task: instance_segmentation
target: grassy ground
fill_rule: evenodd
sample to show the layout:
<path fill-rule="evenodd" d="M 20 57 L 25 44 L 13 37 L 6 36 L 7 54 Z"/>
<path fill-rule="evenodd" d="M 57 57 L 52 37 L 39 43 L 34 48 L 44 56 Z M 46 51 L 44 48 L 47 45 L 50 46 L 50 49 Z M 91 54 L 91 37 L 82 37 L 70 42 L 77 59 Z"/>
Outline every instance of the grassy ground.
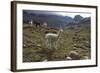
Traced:
<path fill-rule="evenodd" d="M 38 28 L 34 27 L 23 27 L 23 62 L 37 62 L 47 60 L 49 61 L 66 60 L 66 57 L 64 56 L 69 55 L 70 50 L 71 51 L 75 51 L 79 53 L 80 59 L 84 59 L 84 56 L 86 56 L 90 59 L 91 58 L 90 53 L 91 53 L 90 40 L 90 27 L 85 26 L 81 26 L 76 28 L 76 26 L 72 27 L 74 28 L 68 27 L 67 27 L 62 30 L 64 30 L 63 34 L 62 32 L 58 42 L 58 48 L 56 49 L 48 49 L 48 47 L 46 47 L 45 40 L 44 35 L 45 37 L 45 33 L 43 33 L 47 30 L 45 28 L 37 27 Z"/>

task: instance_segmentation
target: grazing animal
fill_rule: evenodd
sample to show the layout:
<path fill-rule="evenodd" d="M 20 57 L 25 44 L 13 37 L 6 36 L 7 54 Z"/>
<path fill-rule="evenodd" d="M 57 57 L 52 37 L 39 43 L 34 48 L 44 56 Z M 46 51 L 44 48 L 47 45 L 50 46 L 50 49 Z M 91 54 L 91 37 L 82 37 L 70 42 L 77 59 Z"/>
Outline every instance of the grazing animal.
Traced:
<path fill-rule="evenodd" d="M 47 23 L 45 22 L 43 22 L 42 27 L 47 28 Z"/>
<path fill-rule="evenodd" d="M 34 21 L 34 23 L 36 27 L 40 27 L 41 25 L 41 23 L 36 21 Z"/>
<path fill-rule="evenodd" d="M 53 49 L 53 48 L 57 49 L 57 43 L 59 39 L 59 36 L 62 34 L 60 33 L 64 31 L 61 29 L 57 32 L 46 32 L 45 34 L 46 44 L 49 49 Z"/>
<path fill-rule="evenodd" d="M 33 21 L 31 21 L 33 20 L 29 21 L 30 26 L 33 26 Z"/>

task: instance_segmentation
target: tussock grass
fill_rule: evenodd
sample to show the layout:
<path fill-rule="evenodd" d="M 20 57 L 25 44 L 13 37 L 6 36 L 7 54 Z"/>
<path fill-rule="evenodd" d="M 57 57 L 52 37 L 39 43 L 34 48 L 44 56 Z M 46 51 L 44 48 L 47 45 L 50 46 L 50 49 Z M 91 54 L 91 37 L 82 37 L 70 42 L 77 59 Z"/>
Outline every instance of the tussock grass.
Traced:
<path fill-rule="evenodd" d="M 60 39 L 59 37 L 58 45 L 57 49 L 48 49 L 48 47 L 46 47 L 45 39 L 44 36 L 45 38 L 45 33 L 44 33 L 47 29 L 39 27 L 38 28 L 34 27 L 23 27 L 23 62 L 38 62 L 46 60 L 51 61 L 55 61 L 66 60 L 66 57 L 64 56 L 69 55 L 70 50 L 71 51 L 75 51 L 79 53 L 80 57 L 80 59 L 84 59 L 84 56 L 87 56 L 89 60 L 91 58 L 90 53 L 91 53 L 90 40 L 90 27 L 80 26 L 82 27 L 80 27 L 77 29 L 64 28 L 64 32 L 62 33 L 61 34 Z M 75 34 L 76 30 L 77 32 L 79 29 L 79 33 L 78 31 L 77 36 Z M 47 31 L 53 31 L 53 29 L 50 30 L 50 29 Z M 74 40 L 73 41 L 73 36 L 76 39 Z M 56 29 L 55 32 L 57 31 Z"/>

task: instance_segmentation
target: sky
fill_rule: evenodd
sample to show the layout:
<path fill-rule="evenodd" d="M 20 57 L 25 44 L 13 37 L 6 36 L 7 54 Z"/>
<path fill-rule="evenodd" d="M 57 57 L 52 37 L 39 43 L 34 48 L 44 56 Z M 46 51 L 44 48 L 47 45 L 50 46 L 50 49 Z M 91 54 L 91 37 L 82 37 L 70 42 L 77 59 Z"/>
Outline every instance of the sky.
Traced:
<path fill-rule="evenodd" d="M 33 10 L 24 10 L 27 11 L 29 13 L 41 14 L 45 14 L 58 15 L 65 16 L 69 16 L 73 18 L 74 18 L 75 15 L 81 15 L 83 17 L 90 17 L 91 15 L 91 13 L 87 12 L 76 12 L 64 11 L 63 12 L 59 11 L 45 11 Z"/>

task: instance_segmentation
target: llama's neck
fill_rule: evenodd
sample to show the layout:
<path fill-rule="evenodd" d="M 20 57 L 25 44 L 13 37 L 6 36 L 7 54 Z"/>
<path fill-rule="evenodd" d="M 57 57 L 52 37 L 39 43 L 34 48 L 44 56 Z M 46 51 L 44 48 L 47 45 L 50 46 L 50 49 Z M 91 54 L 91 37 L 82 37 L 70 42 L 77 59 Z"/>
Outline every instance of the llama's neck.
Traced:
<path fill-rule="evenodd" d="M 60 36 L 62 31 L 64 30 L 60 29 L 57 34 L 59 35 L 57 36 Z"/>

